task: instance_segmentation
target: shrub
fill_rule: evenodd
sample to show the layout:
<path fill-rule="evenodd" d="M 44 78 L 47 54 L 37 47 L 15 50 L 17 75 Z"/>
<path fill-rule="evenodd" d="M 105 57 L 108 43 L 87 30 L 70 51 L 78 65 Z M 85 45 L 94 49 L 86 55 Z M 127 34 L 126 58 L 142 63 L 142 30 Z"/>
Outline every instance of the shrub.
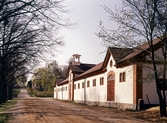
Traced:
<path fill-rule="evenodd" d="M 37 97 L 53 97 L 54 93 L 53 91 L 36 91 L 38 90 L 34 91 L 34 95 Z"/>
<path fill-rule="evenodd" d="M 16 97 L 18 97 L 16 96 L 20 93 L 20 89 L 13 89 L 13 95 L 11 96 Z"/>

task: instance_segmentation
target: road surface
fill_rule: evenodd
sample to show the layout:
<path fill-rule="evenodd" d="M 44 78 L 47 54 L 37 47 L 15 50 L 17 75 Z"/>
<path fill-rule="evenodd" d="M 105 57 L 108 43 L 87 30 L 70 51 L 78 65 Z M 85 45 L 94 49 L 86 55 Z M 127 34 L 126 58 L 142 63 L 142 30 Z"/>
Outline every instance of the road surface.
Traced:
<path fill-rule="evenodd" d="M 11 109 L 5 112 L 9 113 L 13 116 L 10 117 L 9 123 L 149 123 L 146 121 L 142 121 L 144 120 L 137 119 L 129 115 L 126 115 L 126 113 L 121 113 L 121 111 L 113 110 L 109 108 L 105 108 L 99 107 L 96 108 L 82 105 L 78 105 L 74 103 L 71 102 L 71 103 L 63 101 L 59 101 L 52 98 L 42 98 L 30 97 L 25 89 L 21 89 L 21 91 L 19 95 L 18 96 L 18 101 L 16 105 Z"/>

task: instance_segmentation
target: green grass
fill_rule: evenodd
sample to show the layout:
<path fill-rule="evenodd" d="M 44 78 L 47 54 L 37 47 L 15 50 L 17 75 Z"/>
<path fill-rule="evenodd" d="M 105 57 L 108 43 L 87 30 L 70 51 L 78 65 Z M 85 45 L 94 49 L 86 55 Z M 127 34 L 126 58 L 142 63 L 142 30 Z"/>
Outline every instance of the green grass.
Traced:
<path fill-rule="evenodd" d="M 9 115 L 7 114 L 0 114 L 0 123 L 7 123 L 8 119 L 9 119 Z"/>
<path fill-rule="evenodd" d="M 10 100 L 6 102 L 7 103 L 0 104 L 0 123 L 7 123 L 8 120 L 10 116 L 9 114 L 3 113 L 2 112 L 7 110 L 14 106 L 15 105 L 17 101 L 15 100 Z"/>
<path fill-rule="evenodd" d="M 13 97 L 18 97 L 16 96 L 20 93 L 20 89 L 13 89 Z"/>

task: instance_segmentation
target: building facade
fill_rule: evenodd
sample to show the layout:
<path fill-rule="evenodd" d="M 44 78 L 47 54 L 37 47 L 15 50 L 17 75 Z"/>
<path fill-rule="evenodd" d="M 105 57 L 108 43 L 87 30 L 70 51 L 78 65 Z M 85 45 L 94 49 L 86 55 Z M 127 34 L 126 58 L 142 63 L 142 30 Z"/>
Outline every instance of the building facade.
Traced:
<path fill-rule="evenodd" d="M 139 104 L 139 100 L 143 100 L 145 104 L 159 104 L 158 97 L 156 92 L 156 88 L 154 79 L 148 79 L 146 75 L 151 75 L 151 67 L 152 67 L 150 63 L 145 61 L 149 61 L 149 58 L 144 51 L 145 51 L 149 48 L 147 44 L 139 46 L 145 50 L 122 48 L 109 47 L 103 62 L 96 65 L 92 64 L 82 64 L 80 61 L 80 55 L 76 54 L 73 55 L 74 59 L 78 59 L 78 61 L 73 60 L 73 61 L 69 66 L 69 76 L 67 79 L 56 84 L 56 86 L 54 89 L 54 98 L 59 99 L 72 100 L 79 103 L 85 103 L 89 105 L 96 105 L 110 107 L 114 107 L 122 109 L 136 109 L 137 105 Z M 159 48 L 154 50 L 156 51 L 158 56 L 161 49 Z M 155 42 L 156 46 L 159 42 Z"/>

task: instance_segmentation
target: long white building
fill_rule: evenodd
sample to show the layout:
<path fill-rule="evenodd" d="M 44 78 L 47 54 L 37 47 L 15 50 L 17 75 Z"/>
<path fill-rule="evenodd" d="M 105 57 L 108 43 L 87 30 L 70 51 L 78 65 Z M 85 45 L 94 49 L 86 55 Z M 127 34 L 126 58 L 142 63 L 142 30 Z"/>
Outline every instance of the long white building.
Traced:
<path fill-rule="evenodd" d="M 122 109 L 133 109 L 135 110 L 138 104 L 139 100 L 143 100 L 145 104 L 159 104 L 154 79 L 148 79 L 147 75 L 151 75 L 152 71 L 151 70 L 151 66 L 150 61 L 147 55 L 147 51 L 149 48 L 149 44 L 144 44 L 134 49 L 110 47 L 107 52 L 104 61 L 96 65 L 92 64 L 84 64 L 80 62 L 80 55 L 76 54 L 73 55 L 73 62 L 69 66 L 69 75 L 67 79 L 56 84 L 54 91 L 54 98 L 57 99 L 73 100 L 73 101 L 81 103 L 85 103 L 89 105 L 95 105 L 111 107 L 116 107 Z M 155 49 L 155 53 L 160 54 L 161 48 L 159 47 Z M 159 41 L 155 39 L 154 44 L 155 46 L 159 45 Z"/>

